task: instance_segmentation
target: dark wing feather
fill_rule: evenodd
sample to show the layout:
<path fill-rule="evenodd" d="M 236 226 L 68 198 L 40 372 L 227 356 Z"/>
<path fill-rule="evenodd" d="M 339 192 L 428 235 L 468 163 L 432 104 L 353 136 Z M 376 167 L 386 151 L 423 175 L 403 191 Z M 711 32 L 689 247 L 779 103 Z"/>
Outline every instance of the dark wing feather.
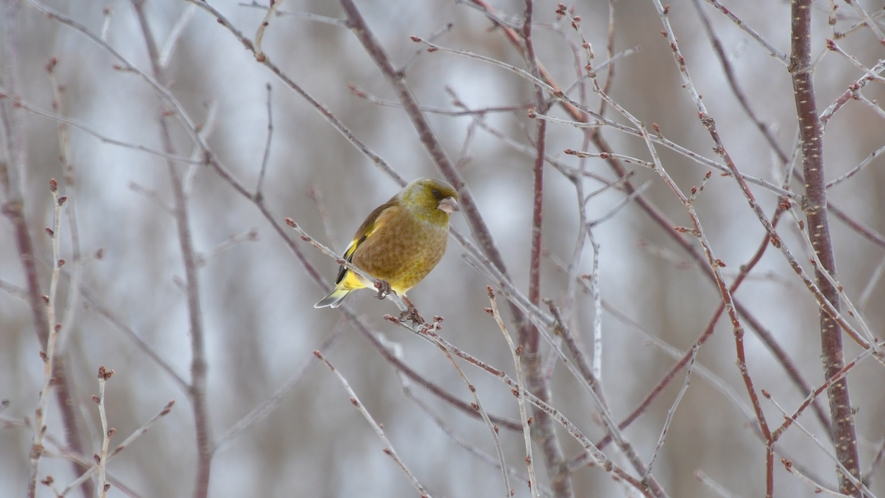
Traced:
<path fill-rule="evenodd" d="M 357 248 L 378 228 L 376 224 L 379 218 L 384 211 L 398 204 L 396 195 L 387 202 L 379 206 L 371 212 L 358 229 L 353 238 L 351 243 L 343 254 L 343 259 L 349 262 L 352 262 L 353 255 Z M 348 270 L 345 266 L 341 265 L 336 280 L 336 284 L 341 282 L 344 278 Z"/>

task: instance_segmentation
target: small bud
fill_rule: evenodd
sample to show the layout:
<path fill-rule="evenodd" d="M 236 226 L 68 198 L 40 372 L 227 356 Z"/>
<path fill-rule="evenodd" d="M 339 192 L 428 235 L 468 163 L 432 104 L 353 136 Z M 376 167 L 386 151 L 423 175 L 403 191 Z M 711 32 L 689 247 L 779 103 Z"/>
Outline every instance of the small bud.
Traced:
<path fill-rule="evenodd" d="M 171 400 L 164 408 L 160 413 L 160 416 L 164 416 L 170 412 L 175 403 L 175 400 Z"/>

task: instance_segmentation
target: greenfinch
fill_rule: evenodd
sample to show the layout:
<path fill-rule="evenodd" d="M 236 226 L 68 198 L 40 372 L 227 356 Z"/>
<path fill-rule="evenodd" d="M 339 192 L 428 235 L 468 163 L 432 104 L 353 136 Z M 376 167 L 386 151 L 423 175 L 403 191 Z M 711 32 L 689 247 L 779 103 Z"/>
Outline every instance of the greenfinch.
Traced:
<path fill-rule="evenodd" d="M 401 297 L 410 289 L 426 277 L 442 258 L 447 245 L 450 213 L 458 210 L 458 194 L 452 186 L 440 180 L 421 178 L 410 183 L 386 203 L 376 208 L 360 226 L 343 255 L 343 259 L 378 280 L 387 282 L 391 290 Z M 355 290 L 374 287 L 373 283 L 341 265 L 338 273 L 335 286 L 327 296 L 314 305 L 315 308 L 338 307 L 346 296 Z"/>

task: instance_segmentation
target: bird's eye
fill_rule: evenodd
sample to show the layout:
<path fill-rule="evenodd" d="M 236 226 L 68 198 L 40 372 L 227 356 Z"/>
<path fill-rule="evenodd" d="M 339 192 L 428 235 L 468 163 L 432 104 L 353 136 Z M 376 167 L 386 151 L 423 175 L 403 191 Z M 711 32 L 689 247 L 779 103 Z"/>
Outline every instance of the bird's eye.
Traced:
<path fill-rule="evenodd" d="M 442 196 L 441 192 L 438 189 L 434 188 L 431 192 L 433 196 L 437 199 L 440 199 Z"/>

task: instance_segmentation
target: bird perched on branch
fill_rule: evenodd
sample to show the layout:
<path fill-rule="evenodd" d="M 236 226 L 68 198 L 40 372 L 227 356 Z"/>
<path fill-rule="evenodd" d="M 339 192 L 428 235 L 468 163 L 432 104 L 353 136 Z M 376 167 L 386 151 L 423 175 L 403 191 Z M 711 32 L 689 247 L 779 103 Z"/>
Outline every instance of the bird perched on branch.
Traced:
<path fill-rule="evenodd" d="M 448 237 L 450 213 L 458 210 L 458 194 L 452 186 L 440 180 L 421 178 L 409 184 L 387 202 L 372 211 L 356 232 L 350 244 L 344 252 L 343 258 L 372 277 L 389 285 L 389 289 L 404 299 L 414 312 L 414 308 L 405 296 L 406 292 L 426 277 L 441 259 L 445 251 Z M 327 296 L 314 305 L 315 308 L 338 307 L 344 298 L 353 291 L 364 288 L 375 288 L 375 284 L 342 265 L 339 270 L 335 286 Z"/>

